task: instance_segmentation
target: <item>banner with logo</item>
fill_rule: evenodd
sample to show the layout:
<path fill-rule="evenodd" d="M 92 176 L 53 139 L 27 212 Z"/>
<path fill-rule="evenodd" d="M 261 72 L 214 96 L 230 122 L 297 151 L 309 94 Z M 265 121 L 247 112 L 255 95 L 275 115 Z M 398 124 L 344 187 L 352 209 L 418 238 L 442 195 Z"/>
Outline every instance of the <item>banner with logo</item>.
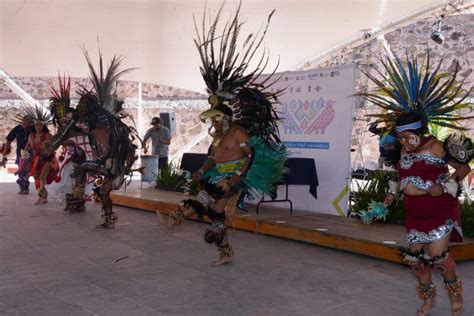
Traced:
<path fill-rule="evenodd" d="M 285 73 L 273 89 L 287 88 L 280 99 L 279 111 L 283 119 L 280 125 L 280 136 L 290 151 L 292 157 L 313 158 L 315 162 L 319 184 L 317 191 L 317 199 L 310 194 L 308 186 L 291 185 L 289 189 L 289 198 L 293 203 L 294 209 L 345 216 L 348 208 L 348 187 L 350 176 L 350 163 L 351 133 L 353 120 L 355 76 L 355 64 L 337 67 Z M 285 198 L 284 186 L 279 186 L 278 199 Z M 275 203 L 275 206 L 288 207 L 286 203 Z"/>

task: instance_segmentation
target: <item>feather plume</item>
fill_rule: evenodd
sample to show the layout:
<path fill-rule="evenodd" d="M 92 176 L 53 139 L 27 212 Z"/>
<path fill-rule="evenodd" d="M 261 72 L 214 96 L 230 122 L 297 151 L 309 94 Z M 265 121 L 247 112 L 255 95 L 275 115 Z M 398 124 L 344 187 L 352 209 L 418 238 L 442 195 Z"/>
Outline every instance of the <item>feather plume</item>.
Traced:
<path fill-rule="evenodd" d="M 471 116 L 460 117 L 453 112 L 462 109 L 472 109 L 472 104 L 465 101 L 472 89 L 465 92 L 462 88 L 464 81 L 457 80 L 461 66 L 456 63 L 453 71 L 449 73 L 440 71 L 443 58 L 433 69 L 430 62 L 430 55 L 427 50 L 426 60 L 420 63 L 416 57 L 406 57 L 405 63 L 398 56 L 381 60 L 386 76 L 381 72 L 377 70 L 378 77 L 372 74 L 368 70 L 360 69 L 377 87 L 371 92 L 360 92 L 355 95 L 366 97 L 368 101 L 382 109 L 381 114 L 369 115 L 377 118 L 377 122 L 382 122 L 391 127 L 400 114 L 410 112 L 417 112 L 423 114 L 431 124 L 448 127 L 459 130 L 466 130 L 457 121 L 474 118 Z"/>
<path fill-rule="evenodd" d="M 12 119 L 17 123 L 21 123 L 26 120 L 32 127 L 35 123 L 40 122 L 45 125 L 48 125 L 52 123 L 52 116 L 48 112 L 43 106 L 34 106 L 36 107 L 27 106 L 20 109 L 17 114 L 14 115 Z"/>
<path fill-rule="evenodd" d="M 59 90 L 51 85 L 50 90 L 51 96 L 49 100 L 49 109 L 51 113 L 53 124 L 60 127 L 66 122 L 67 118 L 67 114 L 71 111 L 70 106 L 71 101 L 70 99 L 71 83 L 71 79 L 65 75 L 64 76 L 58 75 Z"/>
<path fill-rule="evenodd" d="M 258 82 L 257 78 L 265 71 L 269 61 L 268 53 L 264 50 L 257 61 L 256 67 L 250 70 L 250 64 L 259 52 L 275 9 L 270 13 L 261 33 L 247 35 L 244 39 L 241 51 L 238 51 L 238 44 L 243 24 L 240 20 L 241 1 L 235 12 L 225 24 L 222 33 L 218 34 L 218 28 L 222 13 L 224 4 L 219 9 L 216 16 L 212 19 L 206 8 L 203 12 L 201 30 L 194 18 L 196 34 L 194 41 L 202 62 L 200 70 L 206 85 L 208 94 L 217 96 L 221 102 L 226 102 L 233 110 L 234 122 L 245 128 L 251 136 L 259 136 L 266 142 L 280 142 L 277 125 L 279 118 L 273 107 L 283 90 L 272 92 L 267 88 L 276 82 L 272 76 L 276 71 L 278 65 L 274 68 L 271 75 L 263 81 Z"/>
<path fill-rule="evenodd" d="M 86 49 L 83 47 L 83 53 L 86 59 L 90 73 L 89 78 L 92 84 L 101 106 L 106 110 L 113 114 L 121 111 L 123 103 L 118 101 L 115 93 L 115 89 L 118 79 L 124 74 L 136 69 L 137 68 L 130 68 L 122 70 L 120 68 L 123 61 L 123 57 L 114 55 L 106 69 L 105 70 L 101 51 L 99 50 L 99 67 L 97 72 L 95 69 L 91 59 Z"/>

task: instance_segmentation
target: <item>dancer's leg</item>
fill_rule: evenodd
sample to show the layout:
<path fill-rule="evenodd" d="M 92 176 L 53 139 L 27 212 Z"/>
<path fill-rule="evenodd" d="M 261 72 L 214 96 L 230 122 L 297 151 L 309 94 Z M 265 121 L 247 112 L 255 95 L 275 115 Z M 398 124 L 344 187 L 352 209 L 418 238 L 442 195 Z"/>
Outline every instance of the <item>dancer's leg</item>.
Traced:
<path fill-rule="evenodd" d="M 464 309 L 462 293 L 462 282 L 456 274 L 456 262 L 449 256 L 448 249 L 450 234 L 441 240 L 432 243 L 426 246 L 426 250 L 431 258 L 433 258 L 433 267 L 440 272 L 443 278 L 445 288 L 449 297 L 451 305 L 452 315 L 461 315 Z"/>
<path fill-rule="evenodd" d="M 46 189 L 47 182 L 47 178 L 51 169 L 51 161 L 50 163 L 49 161 L 44 163 L 43 167 L 40 173 L 39 180 L 40 186 L 38 192 L 38 200 L 34 203 L 36 204 L 40 204 L 47 203 L 47 201 L 48 193 Z"/>
<path fill-rule="evenodd" d="M 73 185 L 71 189 L 71 193 L 66 193 L 66 205 L 64 211 L 71 213 L 85 212 L 85 205 L 84 195 L 85 187 L 84 182 L 86 175 L 86 173 L 78 171 L 76 176 L 73 181 Z M 79 168 L 77 165 L 75 168 Z"/>
<path fill-rule="evenodd" d="M 102 188 L 103 189 L 102 206 L 102 217 L 103 223 L 97 226 L 97 228 L 114 228 L 116 222 L 118 218 L 114 212 L 112 206 L 113 206 L 110 194 L 112 190 L 112 178 L 108 177 L 105 177 Z"/>
<path fill-rule="evenodd" d="M 436 289 L 432 281 L 432 277 L 431 266 L 427 265 L 420 257 L 424 254 L 424 244 L 414 244 L 409 247 L 409 250 L 413 256 L 411 260 L 407 260 L 409 266 L 415 275 L 418 281 L 416 288 L 419 298 L 423 301 L 422 305 L 418 308 L 417 313 L 418 316 L 424 316 L 429 314 L 432 309 L 435 305 Z"/>
<path fill-rule="evenodd" d="M 206 237 L 210 231 L 217 237 L 214 241 L 218 249 L 219 257 L 215 260 L 211 264 L 216 266 L 225 264 L 229 263 L 233 260 L 234 254 L 233 248 L 230 245 L 228 239 L 228 234 L 226 224 L 225 212 L 225 208 L 230 198 L 231 197 L 226 197 L 218 200 L 213 204 L 212 209 L 216 213 L 212 215 L 215 217 L 211 219 L 213 220 L 211 229 L 206 231 Z"/>

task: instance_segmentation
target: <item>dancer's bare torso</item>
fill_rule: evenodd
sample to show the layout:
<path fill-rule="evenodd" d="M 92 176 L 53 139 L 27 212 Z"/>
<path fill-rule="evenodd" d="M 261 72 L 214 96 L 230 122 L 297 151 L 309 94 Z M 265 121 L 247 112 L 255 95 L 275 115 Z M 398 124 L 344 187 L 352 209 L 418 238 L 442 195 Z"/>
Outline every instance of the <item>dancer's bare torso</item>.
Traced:
<path fill-rule="evenodd" d="M 214 157 L 216 163 L 225 162 L 234 160 L 241 159 L 249 155 L 244 151 L 244 147 L 240 146 L 240 144 L 246 143 L 250 138 L 248 134 L 244 129 L 237 125 L 232 125 L 222 138 L 218 145 L 213 144 L 212 149 L 212 154 Z"/>

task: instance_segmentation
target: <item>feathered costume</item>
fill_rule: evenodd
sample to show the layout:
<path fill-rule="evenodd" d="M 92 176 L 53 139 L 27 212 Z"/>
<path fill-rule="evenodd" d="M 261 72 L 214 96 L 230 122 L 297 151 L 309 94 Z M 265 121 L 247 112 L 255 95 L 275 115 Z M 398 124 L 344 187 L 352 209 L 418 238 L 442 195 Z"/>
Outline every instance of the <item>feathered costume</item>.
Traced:
<path fill-rule="evenodd" d="M 57 145 L 67 138 L 74 126 L 86 127 L 92 139 L 91 145 L 95 160 L 83 160 L 71 177 L 85 177 L 85 174 L 103 177 L 102 195 L 102 215 L 103 223 L 97 227 L 108 228 L 114 228 L 117 217 L 112 209 L 112 203 L 110 196 L 111 189 L 119 189 L 125 181 L 125 177 L 131 174 L 134 162 L 138 158 L 134 155 L 137 146 L 132 143 L 138 136 L 135 128 L 126 125 L 122 120 L 128 116 L 122 113 L 123 101 L 118 100 L 114 92 L 115 85 L 119 77 L 132 69 L 120 70 L 122 58 L 114 55 L 107 69 L 104 69 L 101 53 L 99 51 L 99 73 L 95 70 L 88 53 L 84 49 L 84 54 L 90 70 L 90 80 L 93 86 L 92 90 L 82 87 L 80 91 L 80 100 L 75 110 L 67 118 L 66 122 L 54 139 L 54 144 Z M 55 108 L 53 113 L 65 113 L 59 108 Z M 62 120 L 58 114 L 58 121 Z"/>
<path fill-rule="evenodd" d="M 29 107 L 21 108 L 14 119 L 16 122 L 20 123 L 24 120 L 27 120 L 29 126 L 33 126 L 33 131 L 30 135 L 30 148 L 31 154 L 26 152 L 20 160 L 18 173 L 20 174 L 29 173 L 29 175 L 34 177 L 35 182 L 35 186 L 38 191 L 38 196 L 46 201 L 48 193 L 45 187 L 41 188 L 40 175 L 45 165 L 49 162 L 51 163 L 51 167 L 46 179 L 47 183 L 44 184 L 51 184 L 55 178 L 59 167 L 56 159 L 54 150 L 50 150 L 46 140 L 48 132 L 43 131 L 40 139 L 36 142 L 36 130 L 34 130 L 35 124 L 41 123 L 44 127 L 52 123 L 52 118 L 42 106 L 36 106 L 34 107 Z"/>
<path fill-rule="evenodd" d="M 405 223 L 407 231 L 407 243 L 411 245 L 428 244 L 441 240 L 450 234 L 450 242 L 462 242 L 462 232 L 460 224 L 460 206 L 457 198 L 458 188 L 456 180 L 449 177 L 448 162 L 468 164 L 473 154 L 471 141 L 460 135 L 451 135 L 444 141 L 445 157 L 438 157 L 423 145 L 438 141 L 433 137 L 420 138 L 427 129 L 428 124 L 452 128 L 461 131 L 466 130 L 457 122 L 474 117 L 460 116 L 454 112 L 461 109 L 472 109 L 472 104 L 464 102 L 470 91 L 464 92 L 462 88 L 463 81 L 457 82 L 460 67 L 457 63 L 452 73 L 444 73 L 440 71 L 442 60 L 432 69 L 428 52 L 425 62 L 420 65 L 416 57 L 407 58 L 405 64 L 397 57 L 381 61 L 388 77 L 378 73 L 383 79 L 378 79 L 367 71 L 362 70 L 376 86 L 375 91 L 359 93 L 373 104 L 382 108 L 383 113 L 370 115 L 377 118 L 376 123 L 383 123 L 394 136 L 403 137 L 403 141 L 415 148 L 415 152 L 406 152 L 400 157 L 401 145 L 391 146 L 399 151 L 391 151 L 396 157 L 391 160 L 395 163 L 399 176 L 398 189 L 402 192 L 408 185 L 426 193 L 422 195 L 404 195 Z M 423 284 L 424 277 L 434 267 L 441 271 L 447 292 L 453 302 L 458 302 L 451 306 L 453 311 L 462 309 L 461 282 L 458 278 L 446 279 L 447 273 L 455 275 L 455 263 L 448 255 L 447 251 L 437 256 L 431 257 L 422 249 L 416 253 L 404 248 L 402 255 L 418 277 L 420 282 L 417 287 L 420 298 L 426 301 L 434 298 L 435 288 L 433 284 Z M 432 195 L 430 190 L 440 184 L 444 192 L 440 195 Z"/>
<path fill-rule="evenodd" d="M 282 91 L 270 92 L 268 88 L 274 84 L 278 79 L 273 79 L 271 74 L 262 81 L 258 78 L 264 71 L 270 58 L 264 52 L 254 70 L 248 71 L 249 64 L 262 43 L 274 11 L 270 13 L 264 30 L 261 36 L 252 34 L 248 35 L 243 44 L 242 52 L 237 52 L 237 42 L 242 24 L 239 17 L 240 5 L 232 19 L 228 21 L 221 35 L 216 37 L 216 31 L 223 7 L 221 7 L 214 21 L 210 25 L 210 29 L 206 30 L 206 15 L 204 11 L 202 30 L 201 35 L 196 25 L 197 38 L 194 40 L 202 61 L 201 72 L 207 87 L 211 108 L 200 114 L 201 121 L 205 122 L 215 116 L 228 115 L 219 110 L 222 104 L 231 109 L 232 113 L 229 118 L 236 124 L 242 127 L 251 137 L 249 144 L 254 152 L 251 165 L 246 177 L 242 179 L 245 185 L 247 194 L 253 198 L 258 198 L 263 194 L 275 196 L 275 184 L 281 181 L 286 171 L 284 165 L 287 155 L 286 149 L 280 141 L 277 123 L 279 118 L 273 107 Z M 217 166 L 204 174 L 203 178 L 209 178 L 210 182 L 217 183 L 220 178 L 228 177 L 235 171 L 221 172 Z M 214 144 L 218 142 L 220 135 L 214 137 Z M 215 49 L 220 38 L 219 52 Z M 272 74 L 276 71 L 276 66 Z"/>
<path fill-rule="evenodd" d="M 254 70 L 249 70 L 249 65 L 261 45 L 274 11 L 269 15 L 266 27 L 261 35 L 250 34 L 245 40 L 241 51 L 237 52 L 237 42 L 242 24 L 239 17 L 240 3 L 236 13 L 226 24 L 221 35 L 217 36 L 217 29 L 222 11 L 223 4 L 213 22 L 207 16 L 204 10 L 201 32 L 196 25 L 197 36 L 194 41 L 200 55 L 202 63 L 200 70 L 206 84 L 211 108 L 200 114 L 201 121 L 213 120 L 222 122 L 222 131 L 217 131 L 210 127 L 208 132 L 213 138 L 213 146 L 218 147 L 230 129 L 231 123 L 240 127 L 250 138 L 248 142 L 238 145 L 242 148 L 247 148 L 251 154 L 231 161 L 215 161 L 215 166 L 203 173 L 201 181 L 203 189 L 198 195 L 198 200 L 183 200 L 185 208 L 191 208 L 200 216 L 207 215 L 212 221 L 212 228 L 206 231 L 205 240 L 209 243 L 215 243 L 222 259 L 233 257 L 233 251 L 229 244 L 223 244 L 226 230 L 225 220 L 226 214 L 212 209 L 213 202 L 220 200 L 225 195 L 219 184 L 237 174 L 241 177 L 240 183 L 229 188 L 228 194 L 234 194 L 227 202 L 226 210 L 228 215 L 233 212 L 240 198 L 247 196 L 251 198 L 258 198 L 265 194 L 276 197 L 276 185 L 281 182 L 286 171 L 284 166 L 287 155 L 286 149 L 280 141 L 277 124 L 279 118 L 273 107 L 282 91 L 269 92 L 268 88 L 277 81 L 271 75 L 262 81 L 258 77 L 265 69 L 270 57 L 263 53 Z M 185 217 L 181 209 L 170 213 L 176 224 L 181 223 Z M 244 166 L 248 166 L 245 175 L 242 171 Z"/>
<path fill-rule="evenodd" d="M 61 203 L 65 202 L 65 206 L 64 211 L 72 213 L 81 212 L 85 211 L 85 202 L 91 191 L 93 177 L 88 177 L 81 173 L 77 174 L 74 173 L 75 169 L 82 163 L 87 160 L 92 160 L 92 155 L 88 133 L 75 124 L 74 118 L 76 110 L 71 107 L 70 93 L 71 89 L 71 80 L 65 76 L 58 76 L 58 82 L 59 90 L 52 86 L 50 88 L 51 95 L 50 100 L 50 111 L 53 118 L 53 124 L 57 127 L 60 138 L 63 142 L 63 151 L 60 157 L 60 167 L 59 174 L 56 178 L 56 192 L 57 200 Z M 58 139 L 56 135 L 55 143 L 59 146 L 56 142 Z M 77 175 L 73 179 L 71 175 Z M 64 134 L 65 130 L 68 133 Z"/>

